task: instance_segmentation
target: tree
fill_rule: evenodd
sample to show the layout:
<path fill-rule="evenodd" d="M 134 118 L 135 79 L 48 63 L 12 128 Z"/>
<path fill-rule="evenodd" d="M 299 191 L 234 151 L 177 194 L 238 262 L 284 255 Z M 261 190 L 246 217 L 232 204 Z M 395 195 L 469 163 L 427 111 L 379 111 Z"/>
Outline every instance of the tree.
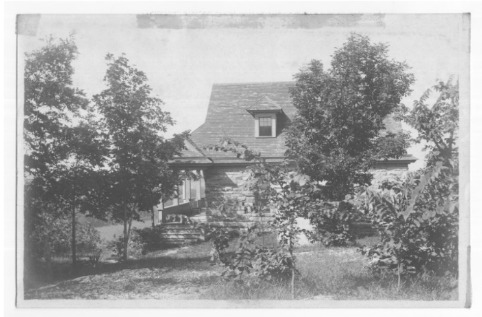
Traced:
<path fill-rule="evenodd" d="M 362 205 L 379 229 L 382 243 L 365 249 L 365 253 L 371 257 L 376 268 L 395 269 L 400 280 L 401 275 L 427 272 L 443 275 L 450 273 L 456 276 L 458 272 L 458 226 L 459 222 L 458 189 L 458 116 L 459 98 L 458 85 L 449 80 L 435 85 L 434 90 L 440 94 L 432 106 L 428 105 L 428 99 L 432 90 L 427 90 L 410 111 L 406 107 L 403 112 L 403 118 L 418 131 L 417 141 L 425 141 L 429 151 L 426 167 L 408 176 L 406 180 L 384 185 L 381 192 L 368 191 L 363 194 Z"/>
<path fill-rule="evenodd" d="M 50 247 L 47 239 L 42 240 L 28 239 L 42 236 L 35 233 L 37 231 L 49 235 L 49 230 L 43 230 L 44 218 L 53 221 L 71 208 L 75 217 L 72 201 L 77 199 L 67 192 L 75 183 L 65 181 L 74 160 L 81 157 L 85 161 L 91 160 L 96 153 L 92 150 L 93 139 L 87 125 L 77 122 L 80 118 L 80 109 L 85 109 L 88 102 L 81 90 L 73 86 L 72 77 L 74 70 L 71 64 L 78 54 L 77 47 L 72 36 L 66 39 L 47 38 L 46 43 L 42 48 L 26 55 L 26 59 L 24 76 L 25 88 L 24 121 L 25 159 L 25 231 L 27 244 L 26 251 L 27 255 L 34 254 L 29 248 L 44 250 L 43 254 L 49 262 L 50 256 Z M 73 262 L 75 265 L 75 221 L 73 221 L 72 234 L 72 242 Z"/>
<path fill-rule="evenodd" d="M 127 249 L 131 228 L 132 220 L 138 220 L 140 211 L 145 210 L 150 211 L 153 206 L 158 203 L 163 194 L 167 196 L 172 193 L 173 187 L 177 182 L 177 172 L 170 169 L 167 162 L 183 148 L 183 135 L 177 135 L 171 140 L 164 139 L 161 135 L 173 121 L 169 114 L 161 109 L 163 103 L 161 99 L 151 96 L 152 89 L 147 83 L 147 77 L 143 72 L 130 65 L 128 59 L 123 55 L 117 58 L 110 54 L 105 57 L 108 62 L 108 68 L 104 80 L 108 87 L 99 94 L 94 96 L 95 107 L 100 116 L 100 125 L 106 138 L 108 155 L 108 184 L 105 196 L 112 211 L 112 218 L 124 223 L 124 247 L 123 260 L 127 260 Z M 154 190 L 156 187 L 161 190 Z"/>
<path fill-rule="evenodd" d="M 348 194 L 353 193 L 354 185 L 358 184 L 363 185 L 370 183 L 372 176 L 368 171 L 376 160 L 390 157 L 395 158 L 405 154 L 408 143 L 408 135 L 401 133 L 381 133 L 384 128 L 383 120 L 389 115 L 399 110 L 401 98 L 410 92 L 410 86 L 414 80 L 413 74 L 407 73 L 408 66 L 404 63 L 391 60 L 387 56 L 388 48 L 387 44 L 372 44 L 368 37 L 352 34 L 341 48 L 337 49 L 333 55 L 330 69 L 324 70 L 322 62 L 315 60 L 295 75 L 296 83 L 291 92 L 293 103 L 297 110 L 297 114 L 290 127 L 287 138 L 287 156 L 298 164 L 300 171 L 323 183 L 323 197 L 332 200 L 342 200 Z"/>
<path fill-rule="evenodd" d="M 58 195 L 57 199 L 62 200 L 67 209 L 70 209 L 71 219 L 71 242 L 72 264 L 75 271 L 76 266 L 77 252 L 77 241 L 76 236 L 77 218 L 76 216 L 78 211 L 86 213 L 97 218 L 104 218 L 102 211 L 95 209 L 90 209 L 85 206 L 91 206 L 91 198 L 92 187 L 90 187 L 92 179 L 97 180 L 94 171 L 103 165 L 105 152 L 102 147 L 102 140 L 93 125 L 82 121 L 79 125 L 72 128 L 72 133 L 74 137 L 69 143 L 71 148 L 71 152 L 65 164 L 58 164 L 57 177 Z"/>
<path fill-rule="evenodd" d="M 428 89 L 419 100 L 414 102 L 414 106 L 410 111 L 404 106 L 401 118 L 404 120 L 417 131 L 418 135 L 414 141 L 419 142 L 423 141 L 426 143 L 425 148 L 429 153 L 427 162 L 428 166 L 432 166 L 438 161 L 442 161 L 444 165 L 451 167 L 457 173 L 458 159 L 458 147 L 457 143 L 459 123 L 458 124 L 459 108 L 459 96 L 458 83 L 454 84 L 452 78 L 445 82 L 440 82 L 431 89 Z M 435 103 L 431 106 L 426 104 L 433 90 L 439 94 Z"/>

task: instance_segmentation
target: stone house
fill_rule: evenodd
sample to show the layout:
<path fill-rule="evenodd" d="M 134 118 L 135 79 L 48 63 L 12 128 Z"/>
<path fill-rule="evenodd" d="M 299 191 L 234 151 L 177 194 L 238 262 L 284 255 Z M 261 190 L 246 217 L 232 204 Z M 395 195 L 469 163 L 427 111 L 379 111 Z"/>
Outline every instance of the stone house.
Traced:
<path fill-rule="evenodd" d="M 261 156 L 269 162 L 281 162 L 286 151 L 285 142 L 286 130 L 297 111 L 291 102 L 289 90 L 295 83 L 289 82 L 273 82 L 269 83 L 217 84 L 213 85 L 205 123 L 192 132 L 190 139 L 186 141 L 185 149 L 180 156 L 170 162 L 171 166 L 193 172 L 195 177 L 187 178 L 178 189 L 178 197 L 171 200 L 158 207 L 160 221 L 168 215 L 182 214 L 192 216 L 215 213 L 221 209 L 228 208 L 238 214 L 252 216 L 256 214 L 254 196 L 244 186 L 247 176 L 246 167 L 249 163 L 230 152 L 209 151 L 205 148 L 210 145 L 218 144 L 223 137 L 228 137 L 245 145 L 250 149 L 261 153 Z M 391 175 L 399 175 L 407 172 L 409 164 L 416 160 L 412 155 L 400 158 L 381 161 L 374 167 L 375 182 Z M 401 129 L 401 123 L 389 118 L 385 123 L 388 131 L 396 131 Z"/>

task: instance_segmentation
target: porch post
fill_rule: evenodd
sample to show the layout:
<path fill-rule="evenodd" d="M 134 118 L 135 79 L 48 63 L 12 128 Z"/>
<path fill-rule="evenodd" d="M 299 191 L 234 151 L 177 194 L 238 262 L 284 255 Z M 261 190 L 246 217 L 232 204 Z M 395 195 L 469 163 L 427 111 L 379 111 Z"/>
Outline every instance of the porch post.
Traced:
<path fill-rule="evenodd" d="M 189 201 L 191 198 L 191 180 L 190 178 L 186 178 L 186 180 L 184 182 L 184 198 L 185 202 L 189 202 Z"/>
<path fill-rule="evenodd" d="M 202 174 L 202 170 L 199 170 L 195 172 L 198 176 L 198 179 L 195 184 L 196 184 L 196 200 L 198 201 L 202 198 L 201 191 L 202 186 L 201 185 L 202 179 L 203 181 Z"/>

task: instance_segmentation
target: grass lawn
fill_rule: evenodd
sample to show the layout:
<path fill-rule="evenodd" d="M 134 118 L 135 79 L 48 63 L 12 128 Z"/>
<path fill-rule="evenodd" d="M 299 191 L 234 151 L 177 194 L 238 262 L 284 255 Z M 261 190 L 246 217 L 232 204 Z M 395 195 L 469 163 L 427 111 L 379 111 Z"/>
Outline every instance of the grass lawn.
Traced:
<path fill-rule="evenodd" d="M 104 221 L 95 218 L 83 216 L 81 213 L 78 217 L 79 223 L 86 224 L 90 224 L 99 231 L 101 238 L 105 241 L 110 241 L 114 239 L 114 236 L 121 236 L 123 233 L 123 223 L 115 223 Z M 140 229 L 152 226 L 152 222 L 150 214 L 142 213 L 140 221 L 132 221 L 132 228 L 136 228 Z"/>
<path fill-rule="evenodd" d="M 153 252 L 141 258 L 122 263 L 101 263 L 95 268 L 86 269 L 73 277 L 66 276 L 54 283 L 30 289 L 26 293 L 26 299 L 40 298 L 45 299 L 60 298 L 79 299 L 218 299 L 222 300 L 241 299 L 292 299 L 288 285 L 263 282 L 245 281 L 241 283 L 225 282 L 220 276 L 223 268 L 210 262 L 211 247 L 209 242 Z M 456 281 L 443 278 L 421 278 L 404 282 L 399 291 L 395 277 L 378 278 L 372 275 L 366 267 L 367 259 L 357 251 L 356 247 L 342 248 L 328 248 L 318 245 L 300 246 L 296 251 L 297 266 L 301 276 L 296 280 L 296 299 L 368 300 L 455 300 L 457 295 Z M 375 239 L 369 238 L 358 242 L 362 244 L 373 243 Z M 265 242 L 270 244 L 270 238 Z"/>

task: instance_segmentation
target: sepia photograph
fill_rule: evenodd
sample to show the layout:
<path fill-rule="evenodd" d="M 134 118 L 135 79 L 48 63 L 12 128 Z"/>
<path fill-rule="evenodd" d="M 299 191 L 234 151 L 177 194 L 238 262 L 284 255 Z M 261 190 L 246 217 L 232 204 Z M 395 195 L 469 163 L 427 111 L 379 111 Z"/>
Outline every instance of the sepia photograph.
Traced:
<path fill-rule="evenodd" d="M 342 307 L 349 304 L 358 307 L 470 307 L 469 234 L 469 190 L 470 13 L 322 13 L 179 14 L 147 11 L 128 14 L 18 14 L 16 18 L 17 118 L 16 307 L 121 307 L 146 303 L 146 307 Z"/>

